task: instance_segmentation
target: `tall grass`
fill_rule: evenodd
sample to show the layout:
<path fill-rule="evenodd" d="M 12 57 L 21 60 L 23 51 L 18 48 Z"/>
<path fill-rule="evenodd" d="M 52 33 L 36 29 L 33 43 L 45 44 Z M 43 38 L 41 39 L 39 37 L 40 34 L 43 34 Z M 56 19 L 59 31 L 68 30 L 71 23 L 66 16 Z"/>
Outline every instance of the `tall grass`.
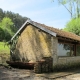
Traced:
<path fill-rule="evenodd" d="M 0 54 L 5 53 L 9 54 L 10 52 L 9 46 L 7 46 L 4 42 L 0 42 Z"/>
<path fill-rule="evenodd" d="M 10 51 L 9 46 L 5 45 L 5 43 L 4 42 L 0 42 L 0 64 L 5 65 L 7 65 L 6 61 L 10 59 Z"/>

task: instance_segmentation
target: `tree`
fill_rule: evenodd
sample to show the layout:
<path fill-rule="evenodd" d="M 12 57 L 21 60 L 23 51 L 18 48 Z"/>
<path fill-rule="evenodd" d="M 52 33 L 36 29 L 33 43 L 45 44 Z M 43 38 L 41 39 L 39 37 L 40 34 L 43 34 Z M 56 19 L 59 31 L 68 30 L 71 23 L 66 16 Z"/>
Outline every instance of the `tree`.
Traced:
<path fill-rule="evenodd" d="M 80 11 L 80 0 L 58 0 L 58 3 L 64 6 L 69 13 L 70 13 L 72 19 L 73 16 L 74 17 L 79 18 L 80 16 L 79 17 Z"/>
<path fill-rule="evenodd" d="M 0 41 L 3 41 L 4 39 L 4 37 L 2 37 L 6 34 L 4 34 L 4 30 L 0 27 Z"/>
<path fill-rule="evenodd" d="M 2 9 L 0 7 L 0 21 L 3 19 L 4 15 L 4 13 Z"/>
<path fill-rule="evenodd" d="M 1 23 L 0 24 L 1 32 L 5 32 L 3 33 L 5 34 L 1 33 L 3 34 L 3 39 L 7 41 L 11 39 L 11 38 L 14 34 L 13 29 L 13 25 L 14 25 L 11 19 L 7 17 L 4 17 Z"/>
<path fill-rule="evenodd" d="M 23 17 L 17 13 L 16 14 L 10 11 L 4 11 L 5 15 L 5 17 L 9 17 L 12 21 L 14 24 L 17 30 L 18 29 L 22 26 L 22 25 L 28 18 L 27 17 Z"/>
<path fill-rule="evenodd" d="M 80 18 L 75 18 L 77 19 L 73 19 L 71 20 L 67 23 L 65 28 L 63 29 L 66 31 L 72 32 L 80 36 Z"/>

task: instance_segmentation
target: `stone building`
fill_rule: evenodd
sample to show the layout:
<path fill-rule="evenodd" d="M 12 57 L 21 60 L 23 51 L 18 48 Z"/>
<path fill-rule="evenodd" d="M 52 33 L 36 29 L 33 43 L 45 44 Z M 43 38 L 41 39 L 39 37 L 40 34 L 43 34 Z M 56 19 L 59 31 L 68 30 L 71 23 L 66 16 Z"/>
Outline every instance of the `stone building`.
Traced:
<path fill-rule="evenodd" d="M 16 33 L 11 39 L 11 51 L 10 49 L 11 56 L 11 60 L 14 61 L 28 62 L 32 62 L 36 63 L 34 62 L 39 61 L 44 57 L 52 57 L 53 59 L 53 66 L 59 64 L 57 65 L 62 64 L 66 64 L 76 62 L 74 63 L 79 63 L 80 61 L 80 37 L 76 35 L 75 34 L 70 32 L 66 32 L 62 30 L 57 29 L 52 27 L 47 26 L 43 24 L 38 23 L 31 20 L 27 20 Z"/>

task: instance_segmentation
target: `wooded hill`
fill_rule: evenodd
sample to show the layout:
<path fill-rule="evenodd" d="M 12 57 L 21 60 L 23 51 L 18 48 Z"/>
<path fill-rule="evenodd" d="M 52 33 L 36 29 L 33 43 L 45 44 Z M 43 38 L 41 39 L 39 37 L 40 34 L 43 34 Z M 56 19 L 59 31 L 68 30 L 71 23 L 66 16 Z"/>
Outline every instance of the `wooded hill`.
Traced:
<path fill-rule="evenodd" d="M 14 13 L 10 11 L 3 11 L 0 7 L 0 41 L 6 40 L 4 41 L 9 41 L 10 39 L 14 34 L 21 26 L 28 18 L 26 17 L 24 17 L 18 14 L 19 13 Z"/>

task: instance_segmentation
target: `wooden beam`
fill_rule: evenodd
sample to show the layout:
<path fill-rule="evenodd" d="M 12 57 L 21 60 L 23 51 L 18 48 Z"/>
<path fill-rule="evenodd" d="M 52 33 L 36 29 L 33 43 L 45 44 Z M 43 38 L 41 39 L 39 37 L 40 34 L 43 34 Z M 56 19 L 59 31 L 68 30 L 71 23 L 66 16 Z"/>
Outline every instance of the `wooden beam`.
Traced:
<path fill-rule="evenodd" d="M 58 40 L 62 40 L 72 42 L 79 42 L 79 41 L 68 38 L 58 36 L 58 38 L 57 36 Z"/>

